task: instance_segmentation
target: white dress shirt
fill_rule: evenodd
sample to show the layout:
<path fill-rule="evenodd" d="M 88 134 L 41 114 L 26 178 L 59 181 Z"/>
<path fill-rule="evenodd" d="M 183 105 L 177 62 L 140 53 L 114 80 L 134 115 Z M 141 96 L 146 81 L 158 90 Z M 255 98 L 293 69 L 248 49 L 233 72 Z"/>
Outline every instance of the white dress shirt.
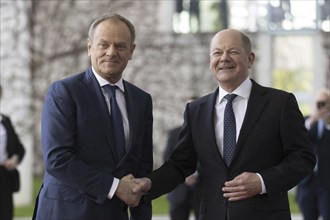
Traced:
<path fill-rule="evenodd" d="M 252 87 L 252 82 L 248 77 L 236 90 L 231 93 L 238 96 L 232 101 L 233 110 L 235 115 L 236 127 L 236 141 L 237 141 L 244 118 L 247 106 Z M 223 138 L 224 112 L 227 100 L 223 97 L 229 94 L 219 86 L 219 91 L 215 108 L 215 113 L 214 117 L 215 123 L 215 131 L 216 141 L 219 148 L 221 155 L 223 155 Z"/>
<path fill-rule="evenodd" d="M 237 96 L 232 103 L 233 110 L 235 115 L 236 127 L 236 142 L 237 142 L 240 132 L 245 115 L 248 103 L 252 88 L 252 83 L 249 77 L 238 87 L 230 94 L 236 94 Z M 224 121 L 224 112 L 227 101 L 224 97 L 229 94 L 219 86 L 219 91 L 217 99 L 215 106 L 215 113 L 214 118 L 215 130 L 216 142 L 220 153 L 223 157 L 223 135 L 224 127 L 223 129 Z M 261 194 L 266 193 L 266 190 L 263 179 L 259 173 L 257 173 L 262 185 L 262 190 Z"/>

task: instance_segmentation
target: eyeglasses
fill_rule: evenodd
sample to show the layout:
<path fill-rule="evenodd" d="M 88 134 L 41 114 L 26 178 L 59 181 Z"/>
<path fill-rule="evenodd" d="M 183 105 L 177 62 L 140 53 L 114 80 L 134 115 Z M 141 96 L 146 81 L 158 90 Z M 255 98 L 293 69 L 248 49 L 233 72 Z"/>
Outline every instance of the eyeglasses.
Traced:
<path fill-rule="evenodd" d="M 318 101 L 316 104 L 317 108 L 319 109 L 323 108 L 326 104 L 324 101 Z"/>

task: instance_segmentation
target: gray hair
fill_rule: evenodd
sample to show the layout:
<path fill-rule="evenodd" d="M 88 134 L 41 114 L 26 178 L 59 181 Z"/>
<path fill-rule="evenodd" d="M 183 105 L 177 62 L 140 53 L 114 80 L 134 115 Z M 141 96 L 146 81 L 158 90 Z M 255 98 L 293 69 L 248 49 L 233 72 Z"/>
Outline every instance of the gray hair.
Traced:
<path fill-rule="evenodd" d="M 248 36 L 241 32 L 240 35 L 241 33 L 241 39 L 243 43 L 243 47 L 244 47 L 247 53 L 251 52 L 252 50 L 251 42 L 249 37 Z"/>
<path fill-rule="evenodd" d="M 93 38 L 94 33 L 95 29 L 102 21 L 107 20 L 118 20 L 126 24 L 129 29 L 131 36 L 131 43 L 133 44 L 135 41 L 135 30 L 134 26 L 129 20 L 122 16 L 118 14 L 106 14 L 95 19 L 93 23 L 91 25 L 89 29 L 88 36 L 91 41 Z"/>

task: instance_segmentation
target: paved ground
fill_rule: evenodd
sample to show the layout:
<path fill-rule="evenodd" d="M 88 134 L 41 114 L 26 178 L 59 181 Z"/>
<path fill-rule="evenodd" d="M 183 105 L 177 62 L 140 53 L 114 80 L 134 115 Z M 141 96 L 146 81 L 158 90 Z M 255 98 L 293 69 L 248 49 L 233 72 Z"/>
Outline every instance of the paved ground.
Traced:
<path fill-rule="evenodd" d="M 169 220 L 169 217 L 167 216 L 155 216 L 151 219 L 154 220 Z M 292 220 L 303 220 L 302 216 L 300 214 L 296 214 L 292 216 Z M 31 220 L 31 218 L 16 218 L 13 220 Z M 193 216 L 192 218 L 191 216 L 190 220 L 194 220 Z"/>
<path fill-rule="evenodd" d="M 156 216 L 151 219 L 153 220 L 169 220 L 169 217 L 167 216 Z M 302 216 L 298 214 L 297 215 L 293 215 L 292 218 L 292 220 L 303 220 Z M 190 220 L 194 220 L 193 216 L 192 218 L 191 216 Z"/>

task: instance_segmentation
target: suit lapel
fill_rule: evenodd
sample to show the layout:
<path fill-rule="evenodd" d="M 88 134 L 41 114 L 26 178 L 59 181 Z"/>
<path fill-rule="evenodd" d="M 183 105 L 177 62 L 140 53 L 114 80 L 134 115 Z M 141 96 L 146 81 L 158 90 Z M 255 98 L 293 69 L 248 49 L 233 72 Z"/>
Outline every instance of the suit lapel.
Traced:
<path fill-rule="evenodd" d="M 90 68 L 86 71 L 85 78 L 81 80 L 83 82 L 82 86 L 85 88 L 82 90 L 90 103 L 92 107 L 97 106 L 97 108 L 95 108 L 95 114 L 97 114 L 97 116 L 99 123 L 110 146 L 110 148 L 112 155 L 115 159 L 117 162 L 118 160 L 115 147 L 114 138 L 112 135 L 113 134 L 113 130 L 112 126 L 110 122 L 111 122 L 109 111 L 106 104 L 103 93 L 93 73 L 91 68 Z"/>
<path fill-rule="evenodd" d="M 137 113 L 138 111 L 133 107 L 137 108 L 138 105 L 139 107 L 139 99 L 136 97 L 134 92 L 130 92 L 131 87 L 130 86 L 126 81 L 123 81 L 125 89 L 125 96 L 127 113 L 128 115 L 130 135 L 129 138 L 129 143 L 127 144 L 127 148 L 125 156 L 130 150 L 131 148 L 131 143 L 133 143 L 134 133 L 135 130 L 137 125 L 136 124 L 138 116 Z"/>
<path fill-rule="evenodd" d="M 200 131 L 203 135 L 203 138 L 205 134 L 205 141 L 209 143 L 210 143 L 212 156 L 213 155 L 218 155 L 219 159 L 221 159 L 222 158 L 217 144 L 216 141 L 214 120 L 215 108 L 215 104 L 219 90 L 218 89 L 208 97 L 205 101 L 206 102 L 202 102 L 200 106 L 200 110 L 198 114 L 198 120 L 201 120 L 197 123 L 202 126 L 199 126 Z"/>
<path fill-rule="evenodd" d="M 249 135 L 250 133 L 253 129 L 256 123 L 262 112 L 268 101 L 268 100 L 265 95 L 266 94 L 266 90 L 261 86 L 254 81 L 252 80 L 253 85 L 248 103 L 246 112 L 240 132 L 236 147 L 236 148 L 233 160 L 235 159 L 235 157 L 239 152 L 244 145 L 246 139 Z"/>

